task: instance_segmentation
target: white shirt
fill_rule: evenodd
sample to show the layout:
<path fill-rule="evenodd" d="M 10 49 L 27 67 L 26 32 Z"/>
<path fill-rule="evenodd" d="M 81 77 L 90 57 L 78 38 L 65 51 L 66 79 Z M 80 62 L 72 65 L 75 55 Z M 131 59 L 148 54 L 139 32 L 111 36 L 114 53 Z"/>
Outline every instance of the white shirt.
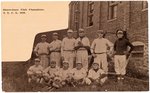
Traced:
<path fill-rule="evenodd" d="M 56 66 L 55 68 L 51 68 L 50 66 L 48 67 L 44 70 L 44 73 L 48 74 L 53 77 L 57 75 L 59 75 L 59 67 Z"/>
<path fill-rule="evenodd" d="M 99 38 L 95 39 L 92 43 L 91 48 L 91 52 L 94 53 L 100 53 L 107 52 L 107 48 L 110 47 L 111 49 L 109 50 L 112 50 L 113 45 L 108 39 L 102 38 Z"/>
<path fill-rule="evenodd" d="M 45 42 L 41 42 L 37 44 L 34 50 L 36 52 L 39 54 L 48 54 L 49 52 L 49 43 Z"/>
<path fill-rule="evenodd" d="M 59 74 L 59 76 L 63 79 L 61 80 L 65 80 L 68 76 L 69 78 L 70 73 L 71 75 L 71 70 L 69 69 L 65 70 L 62 68 L 61 67 Z"/>
<path fill-rule="evenodd" d="M 42 74 L 43 70 L 43 67 L 40 65 L 37 66 L 33 65 L 32 67 L 31 65 L 27 72 L 27 74 L 37 73 L 41 72 Z"/>
<path fill-rule="evenodd" d="M 78 42 L 79 43 L 80 41 L 83 45 L 84 46 L 90 46 L 90 42 L 88 38 L 87 37 L 83 37 L 81 41 L 81 38 L 80 37 L 76 39 L 76 41 L 75 46 L 79 46 Z"/>
<path fill-rule="evenodd" d="M 54 51 L 57 50 L 55 51 L 61 50 L 61 41 L 59 40 L 54 40 L 50 43 L 49 48 L 50 46 L 50 51 Z"/>
<path fill-rule="evenodd" d="M 97 72 L 92 69 L 90 69 L 88 74 L 88 78 L 97 79 L 103 74 L 106 73 L 101 69 L 100 68 Z"/>
<path fill-rule="evenodd" d="M 73 71 L 71 71 L 73 75 L 73 78 L 78 80 L 81 79 L 85 78 L 87 74 L 85 69 L 83 68 L 82 68 L 79 70 L 78 71 L 75 67 L 74 69 L 71 70 Z"/>
<path fill-rule="evenodd" d="M 74 50 L 76 40 L 74 38 L 68 39 L 70 38 L 66 37 L 62 40 L 61 48 L 61 52 L 63 56 L 63 51 L 66 50 Z"/>

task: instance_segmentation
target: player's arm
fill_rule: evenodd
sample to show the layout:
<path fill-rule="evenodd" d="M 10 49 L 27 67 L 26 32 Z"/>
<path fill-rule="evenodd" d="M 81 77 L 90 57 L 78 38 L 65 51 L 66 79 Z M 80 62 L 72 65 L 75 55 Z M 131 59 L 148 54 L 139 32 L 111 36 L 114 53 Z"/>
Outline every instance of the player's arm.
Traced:
<path fill-rule="evenodd" d="M 94 40 L 91 45 L 91 52 L 93 57 L 97 57 L 96 56 L 94 51 L 96 44 L 95 40 Z"/>
<path fill-rule="evenodd" d="M 90 42 L 88 38 L 85 40 L 85 44 L 87 45 L 83 45 L 84 48 L 88 50 L 90 50 Z"/>
<path fill-rule="evenodd" d="M 34 53 L 38 56 L 39 44 L 37 44 L 34 49 Z"/>
<path fill-rule="evenodd" d="M 127 39 L 127 44 L 130 48 L 129 53 L 131 53 L 133 51 L 134 47 Z"/>
<path fill-rule="evenodd" d="M 55 51 L 60 52 L 61 52 L 61 42 L 62 44 L 61 40 L 58 45 L 55 49 Z"/>
<path fill-rule="evenodd" d="M 32 67 L 31 67 L 27 70 L 27 74 L 29 74 L 33 73 Z"/>
<path fill-rule="evenodd" d="M 65 42 L 65 38 L 64 38 L 61 43 L 61 60 L 64 60 L 64 48 Z"/>
<path fill-rule="evenodd" d="M 79 42 L 78 38 L 76 41 L 75 39 L 75 45 L 74 49 L 77 50 L 81 47 L 83 47 L 79 45 L 80 40 Z"/>
<path fill-rule="evenodd" d="M 101 69 L 99 70 L 100 78 L 100 79 L 104 78 L 108 75 Z"/>
<path fill-rule="evenodd" d="M 106 38 L 106 43 L 109 48 L 110 48 L 109 51 L 112 52 L 113 50 L 113 43 L 107 39 Z"/>

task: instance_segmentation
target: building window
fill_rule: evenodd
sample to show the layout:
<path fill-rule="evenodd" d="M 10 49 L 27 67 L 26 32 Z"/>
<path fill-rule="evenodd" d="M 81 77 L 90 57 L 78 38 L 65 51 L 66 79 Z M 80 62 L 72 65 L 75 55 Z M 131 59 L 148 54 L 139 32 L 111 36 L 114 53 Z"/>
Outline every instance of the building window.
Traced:
<path fill-rule="evenodd" d="M 142 9 L 147 9 L 148 7 L 148 5 L 147 1 L 142 1 Z"/>
<path fill-rule="evenodd" d="M 88 21 L 87 19 L 88 23 L 87 21 L 88 25 L 88 26 L 92 26 L 93 25 L 93 21 L 94 9 L 94 2 L 90 1 L 88 3 Z"/>
<path fill-rule="evenodd" d="M 134 45 L 134 50 L 132 52 L 132 57 L 135 58 L 140 58 L 144 57 L 144 44 L 141 42 L 137 42 L 139 41 L 131 43 Z"/>
<path fill-rule="evenodd" d="M 112 1 L 108 3 L 108 19 L 113 19 L 117 18 L 117 9 L 118 5 L 116 1 Z"/>

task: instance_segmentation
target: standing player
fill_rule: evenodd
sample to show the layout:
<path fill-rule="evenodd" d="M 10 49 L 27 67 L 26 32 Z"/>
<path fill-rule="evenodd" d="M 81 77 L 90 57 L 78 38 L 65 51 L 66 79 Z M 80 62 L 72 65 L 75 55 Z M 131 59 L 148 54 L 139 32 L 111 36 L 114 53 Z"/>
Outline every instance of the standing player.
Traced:
<path fill-rule="evenodd" d="M 117 79 L 119 80 L 123 79 L 122 80 L 124 79 L 124 75 L 126 74 L 126 69 L 127 63 L 126 59 L 130 54 L 133 49 L 133 45 L 129 42 L 130 41 L 125 38 L 124 37 L 124 32 L 121 30 L 117 30 L 116 34 L 118 38 L 115 42 L 114 47 L 115 57 L 114 55 L 115 67 L 115 71 L 117 75 Z M 130 48 L 130 49 L 128 52 L 127 49 L 128 45 Z"/>
<path fill-rule="evenodd" d="M 62 41 L 58 40 L 58 33 L 53 33 L 53 40 L 50 44 L 50 62 L 53 61 L 57 62 L 56 63 L 56 66 L 60 67 L 61 65 L 60 61 L 61 57 L 61 52 L 60 54 L 61 50 L 61 42 Z"/>
<path fill-rule="evenodd" d="M 76 60 L 77 62 L 81 62 L 83 66 L 84 69 L 88 70 L 88 50 L 90 50 L 90 43 L 89 39 L 85 36 L 85 32 L 84 29 L 79 29 L 79 38 L 77 38 L 75 46 L 77 46 L 75 48 L 77 52 L 76 53 Z"/>
<path fill-rule="evenodd" d="M 67 32 L 67 37 L 66 37 L 62 40 L 61 51 L 62 59 L 65 61 L 69 62 L 69 68 L 71 68 L 71 70 L 74 66 L 75 52 L 74 50 L 75 46 L 75 41 L 76 41 L 73 37 L 73 31 L 69 29 Z"/>
<path fill-rule="evenodd" d="M 40 58 L 41 62 L 40 62 L 43 67 L 44 68 L 48 67 L 49 63 L 48 55 L 49 53 L 49 43 L 46 42 L 46 37 L 48 37 L 44 34 L 42 35 L 41 36 L 41 42 L 37 44 L 34 50 L 34 51 L 39 58 Z"/>
<path fill-rule="evenodd" d="M 107 57 L 108 47 L 110 52 L 111 50 L 112 52 L 113 46 L 113 45 L 108 39 L 104 38 L 105 33 L 104 32 L 103 30 L 99 30 L 98 33 L 98 38 L 93 41 L 91 47 L 91 51 L 94 58 L 94 62 L 97 62 L 99 65 L 101 69 L 102 66 L 102 68 L 105 72 L 107 75 L 108 71 L 108 66 Z"/>

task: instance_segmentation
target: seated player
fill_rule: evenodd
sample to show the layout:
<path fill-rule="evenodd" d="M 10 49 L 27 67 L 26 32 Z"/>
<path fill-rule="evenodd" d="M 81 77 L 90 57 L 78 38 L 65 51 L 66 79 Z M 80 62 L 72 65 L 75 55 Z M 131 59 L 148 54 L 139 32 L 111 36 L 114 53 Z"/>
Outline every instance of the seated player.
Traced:
<path fill-rule="evenodd" d="M 71 81 L 71 70 L 69 68 L 69 63 L 66 61 L 63 62 L 63 66 L 60 70 L 59 75 L 61 77 L 62 83 L 61 83 L 63 86 L 70 83 Z"/>
<path fill-rule="evenodd" d="M 43 70 L 43 68 L 40 64 L 40 60 L 41 59 L 38 58 L 34 59 L 34 65 L 29 68 L 27 72 L 28 76 L 28 82 L 30 83 L 32 80 L 37 82 L 38 84 L 40 81 L 42 76 Z"/>
<path fill-rule="evenodd" d="M 75 85 L 78 84 L 79 84 L 79 85 L 84 83 L 84 80 L 87 74 L 86 70 L 84 69 L 82 63 L 78 62 L 77 64 L 76 62 L 76 68 L 72 69 L 72 75 L 73 81 Z"/>
<path fill-rule="evenodd" d="M 47 86 L 51 87 L 53 82 L 54 82 L 54 78 L 57 77 L 58 77 L 59 69 L 60 68 L 56 66 L 56 62 L 55 61 L 51 61 L 50 64 L 50 66 L 45 69 L 44 72 L 43 77 L 44 81 Z"/>
<path fill-rule="evenodd" d="M 106 81 L 107 77 L 107 76 L 103 70 L 99 68 L 99 64 L 97 63 L 93 63 L 92 66 L 93 67 L 89 70 L 88 75 L 85 80 L 86 84 L 90 85 L 91 84 L 95 84 L 96 85 L 97 84 L 101 84 L 102 86 L 105 81 Z"/>

